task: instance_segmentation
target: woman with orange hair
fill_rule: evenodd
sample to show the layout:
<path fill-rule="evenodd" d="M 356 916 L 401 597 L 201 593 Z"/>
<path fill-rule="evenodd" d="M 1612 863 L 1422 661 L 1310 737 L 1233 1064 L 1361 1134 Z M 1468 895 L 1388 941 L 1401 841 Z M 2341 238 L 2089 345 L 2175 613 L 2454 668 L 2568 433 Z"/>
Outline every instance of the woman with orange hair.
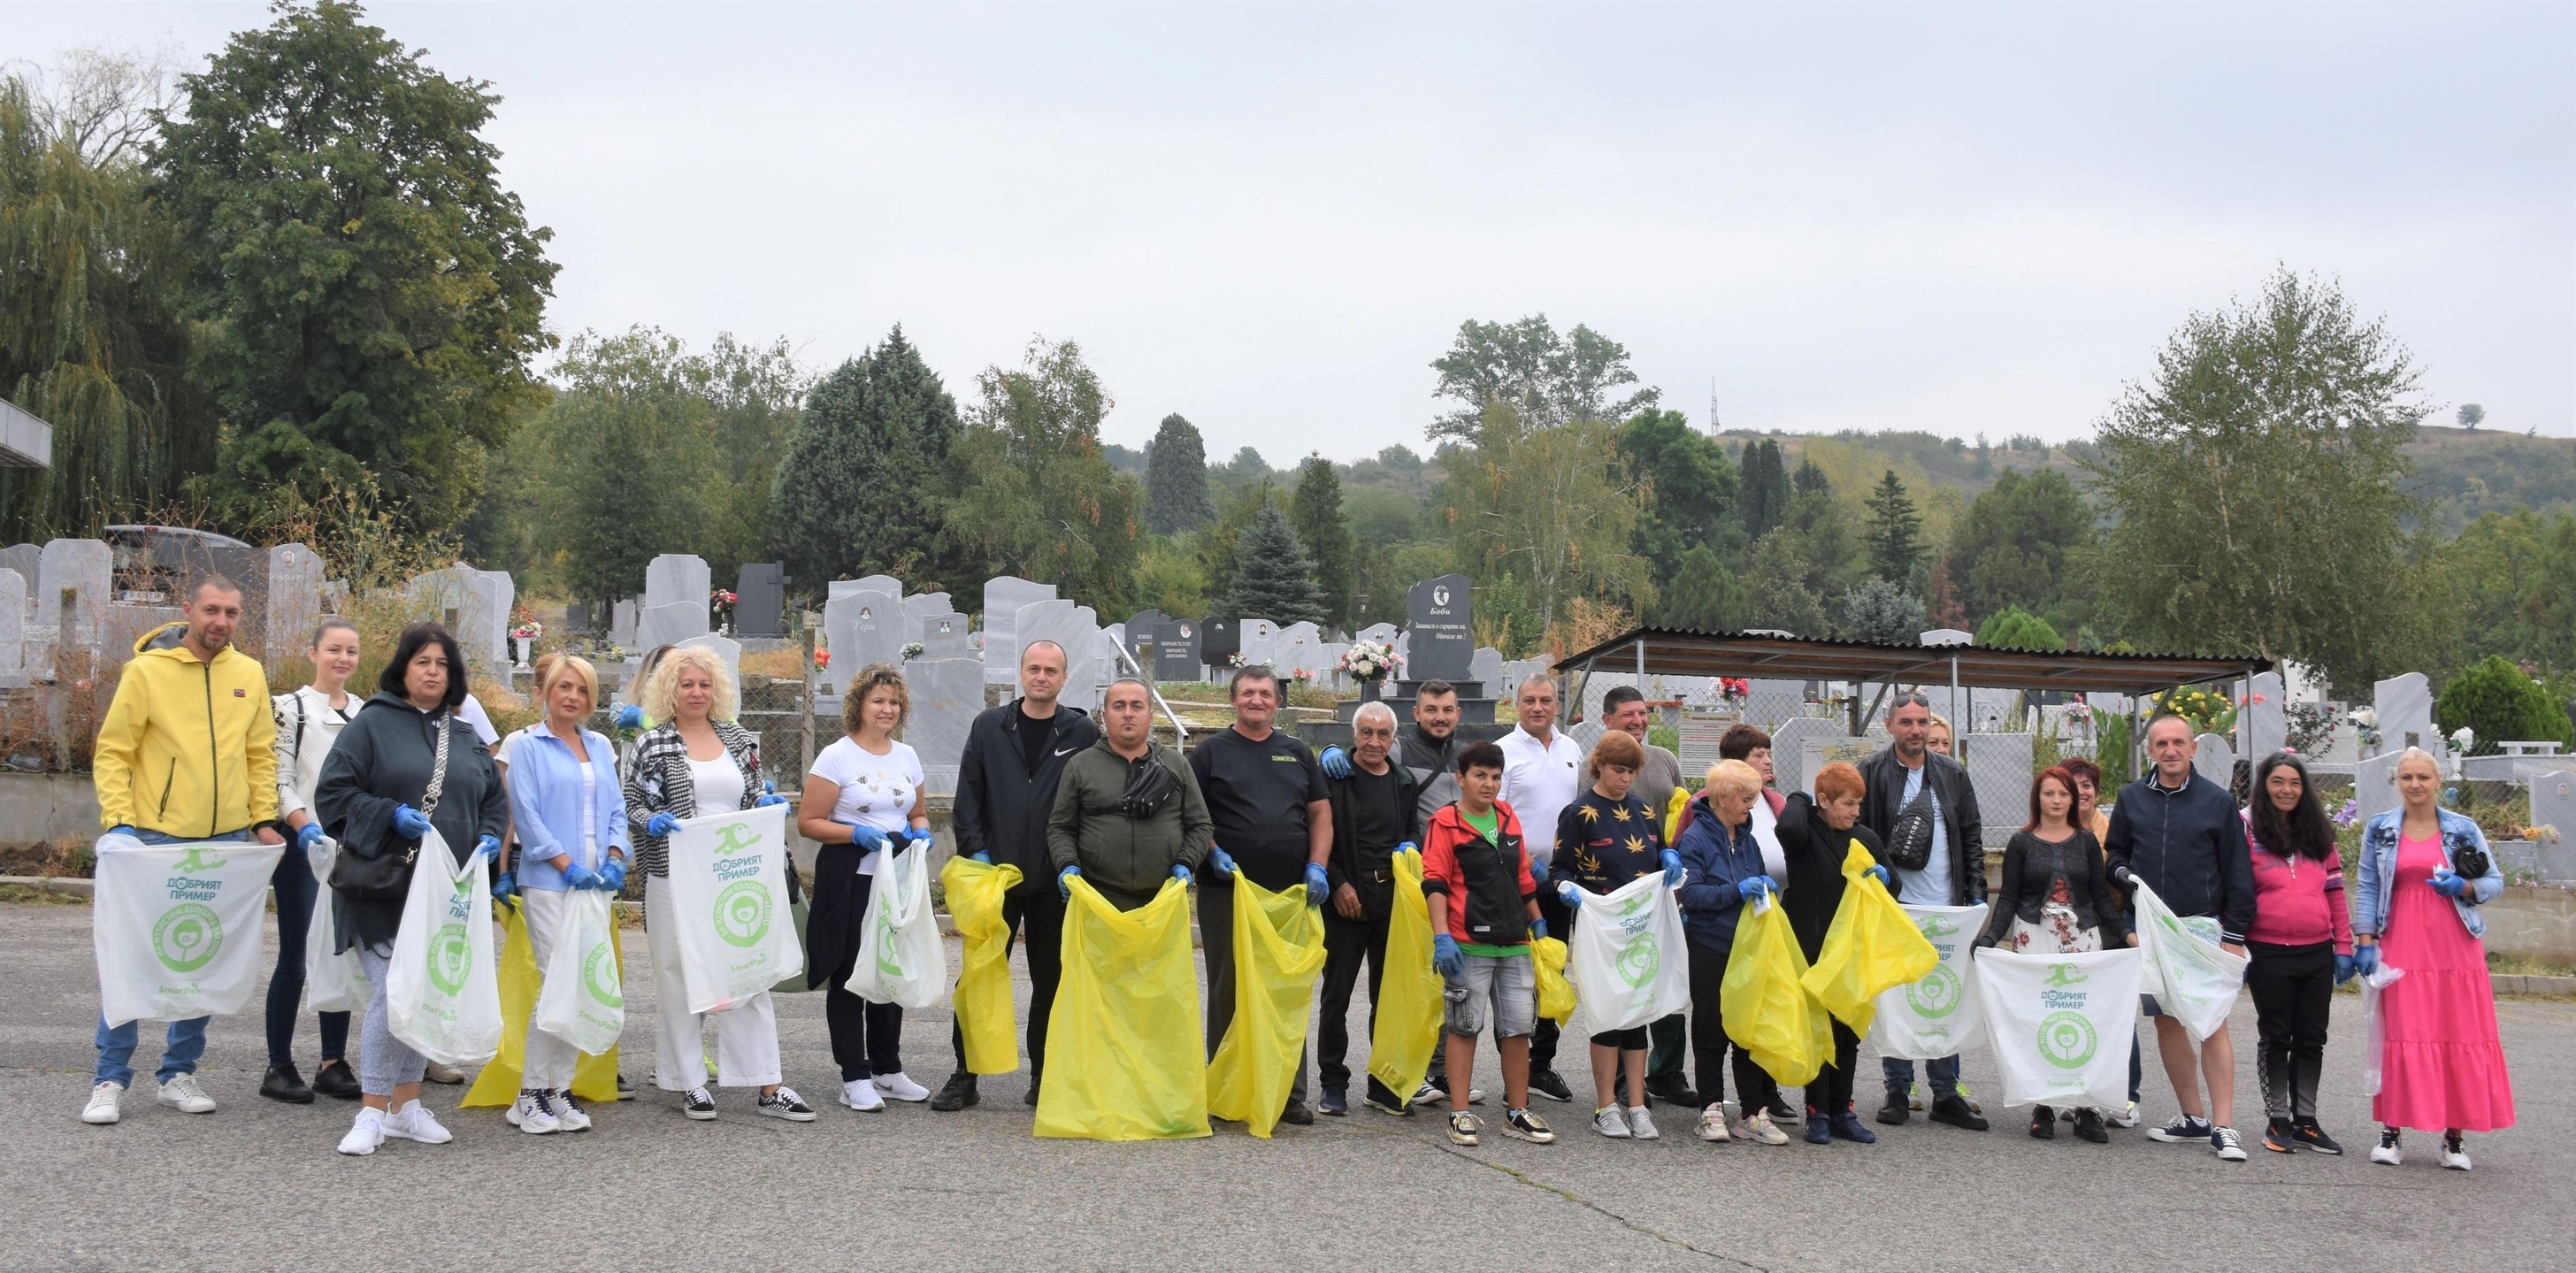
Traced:
<path fill-rule="evenodd" d="M 1841 871 L 1850 845 L 1856 839 L 1868 850 L 1874 863 L 1867 870 L 1885 884 L 1886 868 L 1874 864 L 1884 848 L 1876 834 L 1857 822 L 1866 785 L 1857 767 L 1845 762 L 1821 767 L 1814 781 L 1815 795 L 1800 792 L 1788 795 L 1776 827 L 1787 871 L 1781 904 L 1807 960 L 1816 960 L 1847 885 Z M 1850 1027 L 1837 1019 L 1832 1024 L 1834 1051 L 1831 1060 L 1805 1089 L 1806 1143 L 1824 1146 L 1836 1137 L 1864 1145 L 1877 1139 L 1853 1111 L 1853 1078 L 1858 1036 Z"/>

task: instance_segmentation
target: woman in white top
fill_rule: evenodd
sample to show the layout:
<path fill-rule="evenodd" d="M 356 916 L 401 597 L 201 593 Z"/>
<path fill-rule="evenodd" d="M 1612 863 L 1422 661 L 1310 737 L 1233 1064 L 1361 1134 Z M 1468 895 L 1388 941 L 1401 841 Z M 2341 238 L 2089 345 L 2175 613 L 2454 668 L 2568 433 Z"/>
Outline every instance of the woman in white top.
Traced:
<path fill-rule="evenodd" d="M 291 1103 L 310 1103 L 316 1093 L 344 1100 L 358 1100 L 361 1088 L 345 1057 L 351 1010 L 319 1011 L 320 1065 L 309 1088 L 304 1084 L 291 1056 L 294 1025 L 309 972 L 316 980 L 335 963 L 360 983 L 365 978 L 355 950 L 340 952 L 331 906 L 315 904 L 337 853 L 310 809 L 325 756 L 360 704 L 345 688 L 360 659 L 360 635 L 354 624 L 333 617 L 315 630 L 309 652 L 315 670 L 312 684 L 273 698 L 278 816 L 291 832 L 295 849 L 284 856 L 273 878 L 280 932 L 279 959 L 267 993 L 266 1012 L 269 1063 L 260 1094 Z"/>
<path fill-rule="evenodd" d="M 606 737 L 585 727 L 597 704 L 597 673 L 585 659 L 557 652 L 537 661 L 536 682 L 546 718 L 506 737 L 498 758 L 506 780 L 513 833 L 522 853 L 514 871 L 504 872 L 492 886 L 496 897 L 520 896 L 528 937 L 541 975 L 551 964 L 554 947 L 571 920 L 571 890 L 588 889 L 614 894 L 623 888 L 632 839 L 613 750 Z M 592 1121 L 570 1095 L 579 1053 L 569 1041 L 536 1027 L 532 1002 L 519 1097 L 507 1114 L 508 1121 L 529 1134 L 589 1130 Z"/>
<path fill-rule="evenodd" d="M 643 685 L 640 708 L 658 723 L 635 740 L 624 767 L 626 807 L 645 884 L 646 933 L 658 990 L 656 1084 L 682 1094 L 682 1112 L 692 1120 L 713 1120 L 717 1110 L 707 1086 L 703 1025 L 712 1020 L 716 1037 L 717 1084 L 761 1089 L 755 1112 L 795 1122 L 813 1121 L 815 1114 L 792 1088 L 784 1087 L 772 997 L 765 989 L 713 1014 L 689 1013 L 669 880 L 668 839 L 682 819 L 708 813 L 787 803 L 785 797 L 763 793 L 758 737 L 736 724 L 739 690 L 721 660 L 709 649 L 686 647 L 673 650 Z"/>
<path fill-rule="evenodd" d="M 863 1113 L 883 1110 L 883 1095 L 918 1103 L 931 1094 L 903 1073 L 899 1053 L 902 1007 L 867 1001 L 845 989 L 855 967 L 874 876 L 882 853 L 925 852 L 929 843 L 922 769 L 914 749 L 892 737 L 908 718 L 908 689 L 897 667 L 879 662 L 860 669 L 844 690 L 842 713 L 845 736 L 817 754 L 806 778 L 797 824 L 803 836 L 818 843 L 807 935 L 808 985 L 826 987 L 826 1011 L 833 1052 L 844 1084 L 840 1102 Z"/>

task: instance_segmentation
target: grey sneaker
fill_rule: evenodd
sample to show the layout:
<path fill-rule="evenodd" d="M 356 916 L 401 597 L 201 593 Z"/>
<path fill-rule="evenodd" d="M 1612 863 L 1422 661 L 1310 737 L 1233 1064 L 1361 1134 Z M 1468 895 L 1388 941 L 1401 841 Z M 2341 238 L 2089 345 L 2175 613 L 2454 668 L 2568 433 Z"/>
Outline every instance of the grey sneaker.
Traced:
<path fill-rule="evenodd" d="M 1631 1138 L 1631 1130 L 1619 1107 L 1614 1104 L 1597 1108 L 1592 1118 L 1592 1125 L 1597 1133 L 1607 1138 L 1618 1139 Z"/>
<path fill-rule="evenodd" d="M 1658 1140 L 1660 1133 L 1653 1121 L 1647 1106 L 1639 1105 L 1630 1107 L 1627 1111 L 1627 1119 L 1631 1136 L 1638 1140 Z"/>

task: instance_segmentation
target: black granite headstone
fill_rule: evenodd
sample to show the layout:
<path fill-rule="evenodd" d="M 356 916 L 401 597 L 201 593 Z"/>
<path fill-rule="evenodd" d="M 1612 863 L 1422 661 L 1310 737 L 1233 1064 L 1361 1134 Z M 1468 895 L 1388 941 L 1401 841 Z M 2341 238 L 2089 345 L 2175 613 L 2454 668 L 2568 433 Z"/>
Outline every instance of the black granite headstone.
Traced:
<path fill-rule="evenodd" d="M 1199 650 L 1201 664 L 1211 667 L 1223 667 L 1241 648 L 1239 620 L 1232 618 L 1208 618 L 1201 625 Z"/>
<path fill-rule="evenodd" d="M 1202 625 L 1196 620 L 1180 619 L 1160 622 L 1154 630 L 1153 670 L 1156 681 L 1195 681 L 1203 677 L 1201 651 Z"/>
<path fill-rule="evenodd" d="M 1152 651 L 1156 633 L 1167 618 L 1157 609 L 1148 609 L 1135 614 L 1126 623 L 1124 628 L 1126 649 L 1140 669 L 1152 669 Z"/>
<path fill-rule="evenodd" d="M 740 569 L 734 612 L 734 632 L 737 637 L 779 637 L 784 635 L 784 593 L 785 579 L 783 563 L 744 563 Z"/>
<path fill-rule="evenodd" d="M 1403 673 L 1408 680 L 1471 680 L 1475 642 L 1471 619 L 1470 584 L 1465 575 L 1451 574 L 1418 583 L 1409 590 L 1407 603 L 1408 661 Z"/>

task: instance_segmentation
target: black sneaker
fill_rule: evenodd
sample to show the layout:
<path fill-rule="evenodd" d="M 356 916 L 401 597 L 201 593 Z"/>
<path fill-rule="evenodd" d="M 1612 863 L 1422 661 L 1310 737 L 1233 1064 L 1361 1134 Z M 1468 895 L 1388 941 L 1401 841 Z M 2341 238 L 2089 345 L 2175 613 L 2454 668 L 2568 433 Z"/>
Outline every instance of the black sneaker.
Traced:
<path fill-rule="evenodd" d="M 1411 1098 L 1410 1105 L 1419 1105 L 1445 1103 L 1447 1097 L 1445 1083 L 1426 1078 Z"/>
<path fill-rule="evenodd" d="M 2339 1156 L 2344 1153 L 2343 1147 L 2323 1130 L 2313 1119 L 2296 1121 L 2293 1125 L 2292 1136 L 2299 1147 L 2317 1153 Z"/>
<path fill-rule="evenodd" d="M 1042 1073 L 1033 1070 L 1023 1096 L 1023 1103 L 1033 1108 L 1038 1105 L 1042 1083 Z"/>
<path fill-rule="evenodd" d="M 1528 1082 L 1528 1089 L 1558 1102 L 1570 1102 L 1572 1097 L 1571 1087 L 1550 1067 L 1537 1067 L 1532 1070 Z"/>
<path fill-rule="evenodd" d="M 2034 1107 L 2029 1126 L 2029 1135 L 2035 1139 L 2053 1139 L 2055 1135 L 2055 1114 L 2051 1107 L 2044 1105 L 2039 1105 Z"/>
<path fill-rule="evenodd" d="M 1306 1102 L 1292 1098 L 1283 1109 L 1280 1122 L 1298 1126 L 1312 1125 L 1315 1117 L 1314 1111 Z"/>
<path fill-rule="evenodd" d="M 1702 1102 L 1687 1080 L 1678 1073 L 1659 1077 L 1650 1075 L 1646 1082 L 1647 1093 L 1652 1099 L 1694 1110 L 1700 1107 Z"/>
<path fill-rule="evenodd" d="M 717 1110 L 710 1094 L 704 1086 L 697 1086 L 682 1094 L 681 1107 L 684 1116 L 695 1121 L 708 1121 L 717 1118 Z"/>
<path fill-rule="evenodd" d="M 1899 1087 L 1889 1087 L 1886 1091 L 1885 1101 L 1876 1115 L 1876 1121 L 1883 1125 L 1903 1125 L 1909 1121 L 1911 1112 L 1906 1091 Z"/>
<path fill-rule="evenodd" d="M 954 1112 L 979 1104 L 976 1075 L 960 1069 L 952 1073 L 943 1087 L 929 1102 L 929 1109 L 940 1112 Z"/>
<path fill-rule="evenodd" d="M 2267 1151 L 2285 1154 L 2292 1154 L 2297 1148 L 2293 1127 L 2287 1119 L 2273 1118 L 2268 1120 L 2262 1143 Z"/>
<path fill-rule="evenodd" d="M 343 1061 L 326 1061 L 317 1071 L 311 1086 L 316 1094 L 342 1100 L 359 1100 L 363 1093 L 350 1067 Z"/>
<path fill-rule="evenodd" d="M 2098 1144 L 2107 1143 L 2108 1137 L 2104 1119 L 2098 1109 L 2086 1107 L 2075 1111 L 2074 1130 L 2077 1137 L 2088 1142 Z"/>
<path fill-rule="evenodd" d="M 1936 1098 L 1927 1116 L 1930 1121 L 1941 1123 L 1967 1130 L 1984 1131 L 1989 1129 L 1989 1121 L 1973 1109 L 1965 1098 L 1955 1093 Z"/>
<path fill-rule="evenodd" d="M 315 1098 L 315 1091 L 304 1082 L 296 1066 L 292 1062 L 268 1067 L 259 1089 L 260 1096 L 292 1104 L 311 1104 Z"/>
<path fill-rule="evenodd" d="M 1800 1112 L 1792 1109 L 1785 1099 L 1775 1092 L 1768 1109 L 1775 1124 L 1785 1126 L 1795 1126 L 1801 1116 Z"/>
<path fill-rule="evenodd" d="M 1399 1099 L 1391 1090 L 1373 1079 L 1367 1084 L 1364 1103 L 1382 1113 L 1399 1117 L 1410 1116 L 1414 1113 L 1411 1103 Z"/>
<path fill-rule="evenodd" d="M 782 1085 L 774 1093 L 759 1097 L 756 1112 L 760 1115 L 798 1122 L 815 1122 L 816 1114 L 792 1088 Z"/>
<path fill-rule="evenodd" d="M 620 1102 L 631 1101 L 637 1099 L 637 1091 L 630 1083 L 621 1072 L 616 1076 L 616 1094 L 615 1099 Z"/>
<path fill-rule="evenodd" d="M 1341 1089 L 1330 1089 L 1321 1094 L 1318 1112 L 1327 1116 L 1342 1117 L 1348 1115 L 1348 1105 L 1346 1091 Z"/>
<path fill-rule="evenodd" d="M 2203 1119 L 2186 1114 L 2179 1114 L 2166 1125 L 2148 1130 L 2147 1135 L 2150 1139 L 2165 1143 L 2207 1143 L 2212 1131 L 2211 1125 Z"/>

